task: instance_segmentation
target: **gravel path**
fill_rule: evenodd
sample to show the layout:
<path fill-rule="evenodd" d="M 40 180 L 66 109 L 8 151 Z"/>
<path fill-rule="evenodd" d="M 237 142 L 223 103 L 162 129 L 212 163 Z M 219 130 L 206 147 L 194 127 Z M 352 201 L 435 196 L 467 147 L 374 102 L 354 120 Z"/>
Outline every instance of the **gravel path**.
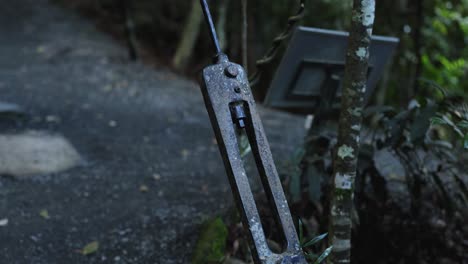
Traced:
<path fill-rule="evenodd" d="M 16 0 L 0 2 L 0 100 L 21 105 L 28 113 L 31 119 L 18 125 L 1 125 L 2 133 L 17 133 L 27 130 L 40 130 L 62 135 L 68 139 L 84 159 L 86 163 L 65 172 L 22 178 L 17 178 L 6 175 L 0 177 L 0 220 L 8 219 L 8 223 L 0 221 L 0 263 L 24 263 L 33 264 L 77 263 L 188 263 L 199 225 L 205 219 L 226 211 L 232 204 L 231 194 L 198 85 L 163 69 L 155 70 L 144 65 L 127 62 L 125 50 L 83 18 L 54 6 L 44 0 Z M 289 157 L 303 137 L 302 118 L 261 108 L 263 120 L 278 166 Z M 100 246 L 95 254 L 84 256 L 78 251 L 91 241 L 98 241 Z"/>

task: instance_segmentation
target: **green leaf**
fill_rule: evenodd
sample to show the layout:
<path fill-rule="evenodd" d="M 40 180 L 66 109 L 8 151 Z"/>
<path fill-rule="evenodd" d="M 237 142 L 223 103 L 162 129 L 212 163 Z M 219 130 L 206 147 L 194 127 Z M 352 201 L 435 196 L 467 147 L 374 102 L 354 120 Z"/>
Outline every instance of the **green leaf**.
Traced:
<path fill-rule="evenodd" d="M 240 151 L 241 158 L 247 156 L 251 151 L 251 147 L 248 138 L 245 134 L 242 134 L 239 138 L 239 143 L 238 143 Z"/>
<path fill-rule="evenodd" d="M 464 135 L 461 130 L 457 127 L 453 121 L 449 119 L 446 115 L 443 115 L 442 118 L 446 123 L 447 125 L 451 127 L 453 131 L 457 133 L 459 136 L 463 137 Z"/>
<path fill-rule="evenodd" d="M 445 35 L 448 33 L 447 27 L 439 20 L 434 20 L 432 23 L 433 28 L 442 34 Z"/>
<path fill-rule="evenodd" d="M 327 248 L 314 263 L 315 264 L 319 264 L 325 260 L 325 257 L 326 259 L 331 252 L 333 247 L 334 246 L 331 246 Z"/>
<path fill-rule="evenodd" d="M 445 120 L 439 117 L 434 117 L 432 118 L 431 119 L 431 125 L 446 125 L 448 124 L 444 121 Z"/>
<path fill-rule="evenodd" d="M 430 126 L 430 121 L 434 116 L 436 114 L 437 106 L 434 102 L 428 102 L 427 106 L 421 109 L 419 115 L 416 116 L 410 130 L 411 141 L 417 143 L 419 143 L 423 141 L 425 137 L 426 133 Z"/>
<path fill-rule="evenodd" d="M 227 238 L 228 234 L 227 228 L 221 218 L 217 217 L 217 218 L 209 220 L 204 223 L 198 240 L 195 247 L 191 263 L 196 264 L 218 263 L 224 258 Z"/>
<path fill-rule="evenodd" d="M 462 121 L 461 121 L 456 125 L 459 127 L 464 129 L 468 129 L 468 121 L 464 120 Z"/>
<path fill-rule="evenodd" d="M 302 247 L 307 247 L 315 244 L 324 239 L 328 234 L 329 233 L 325 233 L 323 234 L 318 236 L 305 243 Z"/>
<path fill-rule="evenodd" d="M 468 132 L 466 135 L 465 133 L 464 140 L 464 148 L 467 149 L 468 149 Z"/>
<path fill-rule="evenodd" d="M 82 249 L 81 253 L 84 255 L 89 255 L 94 253 L 98 251 L 99 247 L 99 243 L 98 241 L 94 241 L 89 243 Z"/>
<path fill-rule="evenodd" d="M 44 209 L 40 211 L 39 215 L 45 219 L 50 219 L 50 218 L 49 214 L 47 210 Z"/>
<path fill-rule="evenodd" d="M 303 223 L 301 219 L 299 217 L 299 225 L 298 223 L 299 229 L 299 240 L 302 245 L 304 237 L 303 228 Z"/>

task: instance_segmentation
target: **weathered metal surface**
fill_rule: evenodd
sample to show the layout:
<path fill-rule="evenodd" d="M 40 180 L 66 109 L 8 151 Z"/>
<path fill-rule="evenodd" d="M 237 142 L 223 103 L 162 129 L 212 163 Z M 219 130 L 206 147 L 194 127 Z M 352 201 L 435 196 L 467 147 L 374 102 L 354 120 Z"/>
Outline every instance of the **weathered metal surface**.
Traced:
<path fill-rule="evenodd" d="M 262 125 L 255 104 L 248 82 L 246 74 L 242 67 L 229 61 L 226 55 L 219 54 L 217 63 L 204 69 L 203 73 L 202 90 L 205 102 L 218 143 L 219 147 L 236 201 L 242 215 L 243 224 L 249 231 L 251 248 L 255 262 L 272 264 L 283 263 L 307 263 L 302 252 L 290 212 Z M 277 230 L 284 234 L 286 248 L 282 254 L 273 253 L 268 246 L 254 198 L 238 147 L 237 134 L 239 129 L 244 129 L 249 140 L 265 192 L 269 200 L 271 209 L 276 218 L 277 222 L 282 230 Z"/>
<path fill-rule="evenodd" d="M 245 71 L 240 65 L 230 62 L 225 54 L 220 52 L 219 46 L 211 16 L 206 0 L 200 0 L 216 51 L 218 61 L 213 65 L 206 67 L 203 71 L 201 88 L 207 110 L 209 114 L 233 193 L 242 218 L 243 223 L 248 232 L 253 260 L 258 264 L 307 264 L 305 260 L 282 187 L 260 119 L 258 114 Z M 245 131 L 251 147 L 264 190 L 267 196 L 271 211 L 275 218 L 278 228 L 277 232 L 282 232 L 284 239 L 285 248 L 281 254 L 272 252 L 268 245 L 249 181 L 240 152 L 237 136 L 241 131 Z"/>
<path fill-rule="evenodd" d="M 308 114 L 316 114 L 322 100 L 330 100 L 327 105 L 339 102 L 335 99 L 340 98 L 341 80 L 343 76 L 348 36 L 347 32 L 305 27 L 298 27 L 295 32 L 277 70 L 264 101 L 267 106 L 273 107 L 295 112 L 300 112 Z M 366 100 L 370 97 L 378 82 L 399 41 L 396 37 L 372 36 L 370 52 L 368 78 L 366 94 Z"/>

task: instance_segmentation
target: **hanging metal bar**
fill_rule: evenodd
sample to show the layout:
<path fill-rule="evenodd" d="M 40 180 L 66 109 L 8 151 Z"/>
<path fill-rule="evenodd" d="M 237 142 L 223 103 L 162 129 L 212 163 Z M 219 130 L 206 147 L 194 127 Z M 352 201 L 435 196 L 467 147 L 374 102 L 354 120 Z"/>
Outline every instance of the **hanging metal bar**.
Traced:
<path fill-rule="evenodd" d="M 201 0 L 205 15 L 217 53 L 217 62 L 203 69 L 201 88 L 225 167 L 237 205 L 241 213 L 244 227 L 248 230 L 251 250 L 256 264 L 303 264 L 307 263 L 303 254 L 289 209 L 264 131 L 251 91 L 246 73 L 240 65 L 230 62 L 227 56 L 221 53 L 212 20 L 206 0 Z M 271 211 L 275 217 L 285 240 L 285 247 L 282 253 L 274 253 L 268 246 L 252 191 L 238 146 L 237 133 L 244 130 L 247 134 L 261 179 L 263 187 L 268 198 Z"/>

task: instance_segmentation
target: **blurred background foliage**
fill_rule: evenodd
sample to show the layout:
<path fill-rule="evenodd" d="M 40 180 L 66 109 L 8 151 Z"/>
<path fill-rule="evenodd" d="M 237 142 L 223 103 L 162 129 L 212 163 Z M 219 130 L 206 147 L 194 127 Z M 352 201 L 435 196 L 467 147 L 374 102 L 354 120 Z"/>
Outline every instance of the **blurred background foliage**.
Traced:
<path fill-rule="evenodd" d="M 376 104 L 387 104 L 404 108 L 414 96 L 421 97 L 432 95 L 433 90 L 429 86 L 438 85 L 459 94 L 465 94 L 468 90 L 468 79 L 464 77 L 468 70 L 467 58 L 468 54 L 468 0 L 455 0 L 451 1 L 439 0 L 380 0 L 377 4 L 376 18 L 374 34 L 394 36 L 402 39 L 393 64 L 383 78 L 374 98 Z M 194 4 L 198 5 L 198 1 L 174 0 L 160 0 L 156 1 L 142 0 L 54 0 L 77 9 L 97 20 L 99 26 L 112 33 L 121 40 L 125 40 L 126 29 L 130 28 L 135 39 L 136 47 L 141 59 L 160 65 L 171 66 L 175 54 Z M 296 12 L 300 1 L 270 0 L 249 0 L 248 5 L 248 51 L 249 69 L 254 69 L 255 63 L 267 50 L 275 36 L 285 28 L 288 17 Z M 307 0 L 306 5 L 306 13 L 300 25 L 340 30 L 348 30 L 352 0 Z M 234 61 L 241 61 L 241 40 L 242 26 L 241 1 L 212 1 L 212 10 L 215 19 L 222 17 L 226 22 L 224 28 L 218 28 L 224 42 L 225 50 Z M 213 54 L 206 27 L 200 23 L 200 34 L 195 34 L 194 47 L 188 60 L 179 70 L 193 77 L 208 63 Z M 271 74 L 265 76 L 267 84 L 274 71 L 275 65 L 270 68 Z"/>

